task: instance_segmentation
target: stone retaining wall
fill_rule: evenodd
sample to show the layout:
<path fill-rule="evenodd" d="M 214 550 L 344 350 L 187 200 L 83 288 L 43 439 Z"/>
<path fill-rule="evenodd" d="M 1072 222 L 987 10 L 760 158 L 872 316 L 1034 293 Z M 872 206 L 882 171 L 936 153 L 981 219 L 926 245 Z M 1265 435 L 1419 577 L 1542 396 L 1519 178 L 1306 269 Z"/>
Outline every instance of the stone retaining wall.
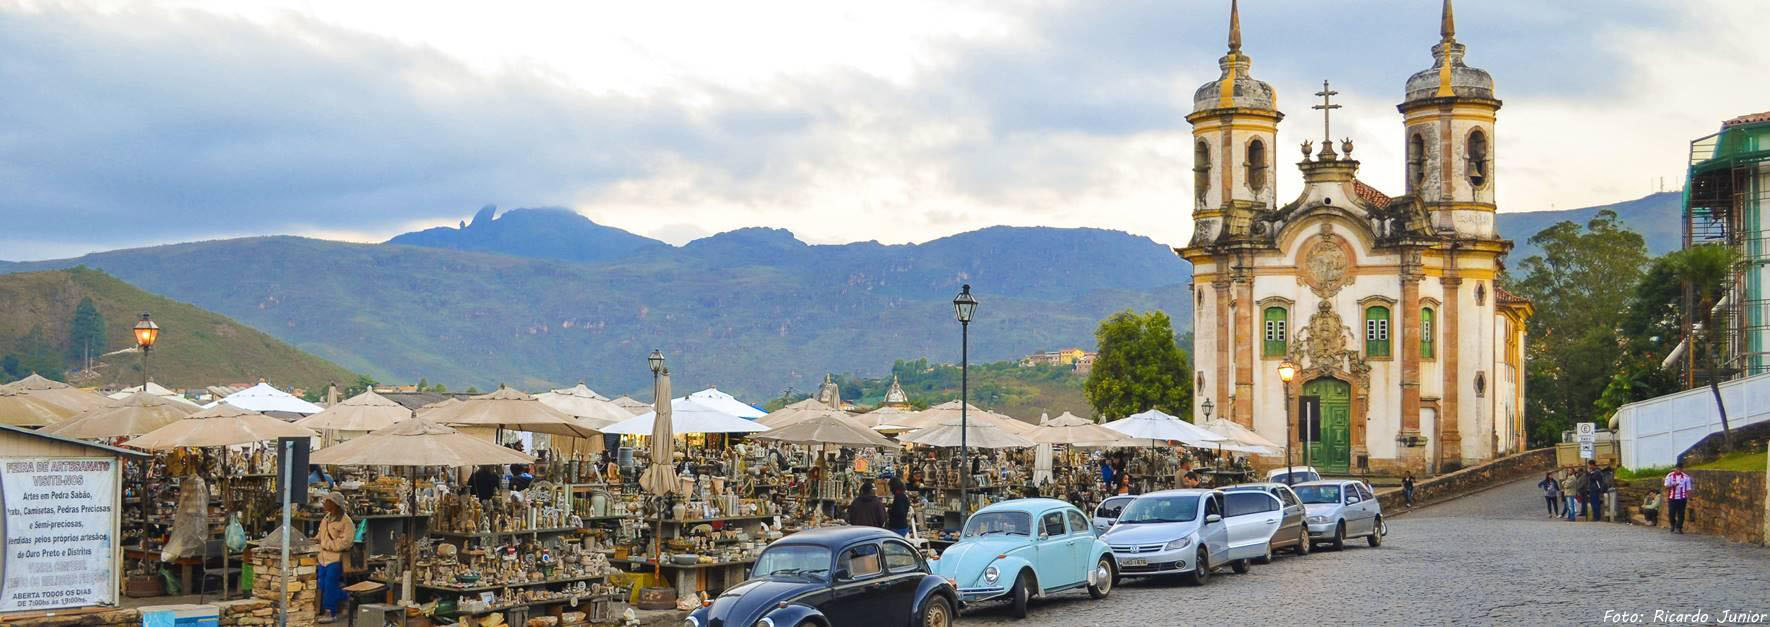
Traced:
<path fill-rule="evenodd" d="M 1764 472 L 1745 471 L 1687 470 L 1692 480 L 1692 492 L 1687 508 L 1686 531 L 1719 536 L 1735 542 L 1765 544 L 1765 520 L 1766 476 Z"/>
<path fill-rule="evenodd" d="M 1416 506 L 1451 499 L 1530 476 L 1538 476 L 1555 468 L 1555 451 L 1553 447 L 1545 447 L 1502 458 L 1483 464 L 1469 467 L 1439 476 L 1416 481 L 1414 500 Z M 1377 492 L 1378 499 L 1384 512 L 1401 511 L 1406 507 L 1401 488 L 1391 488 Z"/>

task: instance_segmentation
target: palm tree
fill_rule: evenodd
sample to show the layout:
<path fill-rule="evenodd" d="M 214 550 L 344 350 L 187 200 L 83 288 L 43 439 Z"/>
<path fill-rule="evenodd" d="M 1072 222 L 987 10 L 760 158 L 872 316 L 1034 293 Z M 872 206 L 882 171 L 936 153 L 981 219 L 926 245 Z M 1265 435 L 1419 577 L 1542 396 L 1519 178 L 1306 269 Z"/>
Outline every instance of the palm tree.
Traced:
<path fill-rule="evenodd" d="M 1713 311 L 1717 302 L 1727 291 L 1734 265 L 1738 260 L 1738 253 L 1732 248 L 1722 245 L 1700 245 L 1669 254 L 1669 262 L 1677 277 L 1694 297 L 1696 306 L 1693 317 L 1698 326 L 1695 338 L 1691 338 L 1692 350 L 1699 343 L 1703 350 L 1705 363 L 1709 374 L 1708 383 L 1716 403 L 1723 431 L 1723 445 L 1725 450 L 1732 450 L 1730 427 L 1718 384 L 1719 373 L 1714 346 L 1716 334 Z"/>

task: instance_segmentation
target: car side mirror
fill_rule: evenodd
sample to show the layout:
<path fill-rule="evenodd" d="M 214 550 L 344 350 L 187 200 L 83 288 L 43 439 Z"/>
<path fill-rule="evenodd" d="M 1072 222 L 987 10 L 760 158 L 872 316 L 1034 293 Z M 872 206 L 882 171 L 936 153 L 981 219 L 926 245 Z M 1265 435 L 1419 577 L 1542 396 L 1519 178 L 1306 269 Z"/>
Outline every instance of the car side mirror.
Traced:
<path fill-rule="evenodd" d="M 839 569 L 834 572 L 833 579 L 837 581 L 845 581 L 850 579 L 850 572 L 846 569 Z"/>
<path fill-rule="evenodd" d="M 1346 504 L 1354 504 L 1359 502 L 1360 498 L 1356 496 L 1348 496 L 1346 499 Z"/>
<path fill-rule="evenodd" d="M 1210 514 L 1205 517 L 1206 524 L 1217 523 L 1221 522 L 1223 518 L 1221 515 L 1215 514 Z"/>

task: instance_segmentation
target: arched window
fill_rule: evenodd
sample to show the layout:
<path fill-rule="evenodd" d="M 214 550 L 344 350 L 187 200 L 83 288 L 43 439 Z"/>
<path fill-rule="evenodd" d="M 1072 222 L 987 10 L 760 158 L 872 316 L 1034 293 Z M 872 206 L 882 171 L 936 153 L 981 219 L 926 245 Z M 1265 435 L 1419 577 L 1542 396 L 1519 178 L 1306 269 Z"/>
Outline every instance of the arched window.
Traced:
<path fill-rule="evenodd" d="M 1390 346 L 1390 310 L 1384 306 L 1371 306 L 1365 310 L 1366 338 L 1366 357 L 1386 357 L 1391 355 Z"/>
<path fill-rule="evenodd" d="M 1467 169 L 1469 181 L 1473 187 L 1479 188 L 1484 186 L 1488 179 L 1489 159 L 1489 148 L 1487 138 L 1481 130 L 1477 129 L 1470 133 L 1467 144 Z"/>
<path fill-rule="evenodd" d="M 1263 355 L 1270 357 L 1281 356 L 1285 354 L 1288 341 L 1288 312 L 1284 307 L 1272 306 L 1264 309 L 1264 338 Z"/>
<path fill-rule="evenodd" d="M 1423 185 L 1426 171 L 1426 150 L 1423 136 L 1417 132 L 1409 137 L 1407 152 L 1408 182 L 1411 191 L 1418 193 Z"/>
<path fill-rule="evenodd" d="M 1256 193 L 1261 192 L 1266 184 L 1267 162 L 1266 148 L 1262 140 L 1255 138 L 1248 145 L 1246 152 L 1246 176 L 1249 187 Z"/>
<path fill-rule="evenodd" d="M 1194 181 L 1195 193 L 1199 202 L 1203 203 L 1210 188 L 1211 158 L 1208 144 L 1201 140 L 1195 145 L 1195 154 Z"/>
<path fill-rule="evenodd" d="M 1430 359 L 1435 357 L 1434 334 L 1434 324 L 1435 320 L 1434 311 L 1430 308 L 1422 308 L 1421 313 L 1420 346 L 1420 357 Z"/>

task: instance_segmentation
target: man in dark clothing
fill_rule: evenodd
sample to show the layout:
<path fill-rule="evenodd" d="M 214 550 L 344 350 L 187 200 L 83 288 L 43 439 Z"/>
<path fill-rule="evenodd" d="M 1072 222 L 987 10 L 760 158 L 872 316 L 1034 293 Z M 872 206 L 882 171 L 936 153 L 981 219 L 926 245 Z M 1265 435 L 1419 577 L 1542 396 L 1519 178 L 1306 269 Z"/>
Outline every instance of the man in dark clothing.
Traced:
<path fill-rule="evenodd" d="M 1405 476 L 1402 485 L 1405 505 L 1412 508 L 1414 500 L 1415 482 L 1413 475 L 1409 471 Z"/>
<path fill-rule="evenodd" d="M 908 537 L 910 532 L 909 514 L 910 510 L 910 500 L 902 479 L 893 477 L 889 485 L 894 497 L 890 507 L 886 528 L 904 537 Z"/>
<path fill-rule="evenodd" d="M 493 497 L 500 484 L 500 475 L 490 466 L 482 466 L 468 479 L 468 485 L 473 495 L 480 500 L 487 500 Z"/>
<path fill-rule="evenodd" d="M 1602 498 L 1606 488 L 1601 474 L 1595 462 L 1589 460 L 1582 491 L 1587 505 L 1588 521 L 1599 521 L 1602 517 Z"/>
<path fill-rule="evenodd" d="M 869 526 L 885 528 L 887 520 L 887 514 L 883 502 L 876 496 L 873 481 L 866 481 L 862 483 L 860 493 L 849 506 L 846 517 L 849 524 L 857 526 Z"/>
<path fill-rule="evenodd" d="M 524 491 L 533 482 L 533 476 L 528 469 L 526 465 L 520 464 L 514 464 L 510 466 L 510 489 L 513 491 Z"/>

